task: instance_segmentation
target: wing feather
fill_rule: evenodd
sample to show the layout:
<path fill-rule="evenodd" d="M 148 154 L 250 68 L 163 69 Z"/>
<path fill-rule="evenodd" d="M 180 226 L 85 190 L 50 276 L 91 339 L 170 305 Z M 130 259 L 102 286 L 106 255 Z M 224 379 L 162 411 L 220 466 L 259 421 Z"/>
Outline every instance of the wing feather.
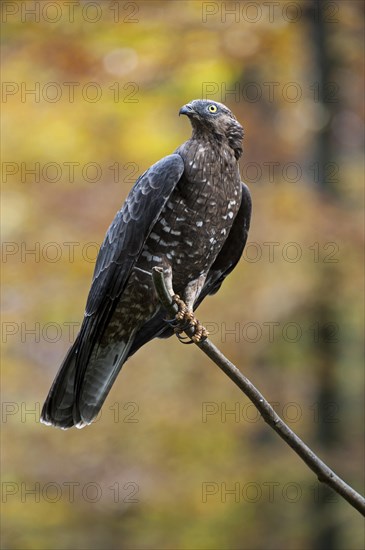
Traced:
<path fill-rule="evenodd" d="M 95 315 L 106 299 L 111 302 L 120 297 L 124 289 L 131 271 L 140 253 L 152 227 L 159 216 L 164 206 L 184 171 L 184 164 L 180 155 L 172 154 L 160 160 L 139 177 L 128 196 L 122 208 L 117 214 L 109 228 L 100 249 L 96 263 L 91 287 L 86 306 L 86 316 Z"/>
<path fill-rule="evenodd" d="M 195 304 L 195 309 L 199 305 L 206 296 L 214 294 L 218 291 L 224 280 L 234 268 L 240 259 L 247 241 L 250 224 L 252 209 L 252 202 L 250 193 L 248 187 L 242 182 L 242 194 L 240 207 L 234 221 L 226 240 L 215 261 L 212 265 L 210 269 L 203 288 Z"/>
<path fill-rule="evenodd" d="M 182 175 L 184 170 L 184 163 L 181 155 L 173 154 L 162 159 L 142 174 L 133 187 L 121 209 L 116 215 L 108 230 L 98 255 L 94 271 L 92 283 L 87 301 L 84 319 L 76 342 L 72 347 L 72 354 L 64 367 L 59 372 L 45 404 L 45 418 L 50 416 L 52 411 L 56 410 L 66 398 L 63 381 L 66 370 L 72 365 L 76 403 L 81 393 L 85 375 L 93 350 L 100 342 L 126 285 L 132 269 L 154 224 Z"/>

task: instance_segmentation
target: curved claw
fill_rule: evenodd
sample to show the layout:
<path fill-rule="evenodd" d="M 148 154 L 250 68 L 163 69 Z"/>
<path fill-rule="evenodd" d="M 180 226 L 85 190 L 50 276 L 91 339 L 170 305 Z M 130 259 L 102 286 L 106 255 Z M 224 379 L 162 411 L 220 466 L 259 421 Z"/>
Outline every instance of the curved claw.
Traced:
<path fill-rule="evenodd" d="M 165 322 L 173 328 L 175 328 L 182 332 L 192 326 L 196 326 L 190 320 L 188 321 L 183 325 L 181 325 L 181 321 L 179 321 L 176 319 L 164 319 Z"/>
<path fill-rule="evenodd" d="M 181 334 L 180 330 L 176 329 L 175 328 L 174 333 L 178 338 L 180 340 L 186 340 L 190 338 L 187 336 L 182 336 L 182 332 Z"/>
<path fill-rule="evenodd" d="M 174 317 L 173 319 L 163 319 L 166 323 L 172 326 L 177 325 L 177 321 Z"/>
<path fill-rule="evenodd" d="M 190 338 L 181 336 L 179 333 L 175 333 L 178 339 L 181 343 L 186 345 L 194 343 Z M 190 341 L 185 341 L 185 340 L 189 340 Z"/>

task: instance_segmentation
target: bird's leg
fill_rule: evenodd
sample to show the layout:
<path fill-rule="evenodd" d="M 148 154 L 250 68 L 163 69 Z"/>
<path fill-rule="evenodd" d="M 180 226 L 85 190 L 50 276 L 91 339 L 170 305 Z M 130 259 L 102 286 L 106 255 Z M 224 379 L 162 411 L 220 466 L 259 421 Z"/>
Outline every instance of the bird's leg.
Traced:
<path fill-rule="evenodd" d="M 173 289 L 172 274 L 172 268 L 166 257 L 163 254 L 162 259 L 162 264 L 164 276 L 166 287 L 170 295 L 173 297 L 175 293 Z"/>
<path fill-rule="evenodd" d="M 197 343 L 206 339 L 209 333 L 201 323 L 196 318 L 194 314 L 193 307 L 196 299 L 204 285 L 205 280 L 205 276 L 200 276 L 199 278 L 189 284 L 185 290 L 185 295 L 186 303 L 181 299 L 179 295 L 174 294 L 172 297 L 179 309 L 175 317 L 178 325 L 175 329 L 175 332 L 180 340 L 185 339 L 179 335 L 188 328 L 194 328 L 194 334 L 191 338 L 191 341 Z M 184 325 L 182 325 L 182 321 L 186 321 Z"/>
<path fill-rule="evenodd" d="M 181 300 L 180 296 L 176 294 L 173 289 L 172 272 L 171 265 L 165 256 L 162 256 L 162 264 L 164 276 L 166 287 L 173 300 L 178 306 L 179 310 L 174 319 L 165 319 L 165 321 L 173 327 L 176 334 L 181 341 L 187 338 L 180 336 L 184 329 L 190 327 L 190 321 L 186 323 L 182 326 L 182 322 L 188 314 L 188 309 L 183 300 Z"/>

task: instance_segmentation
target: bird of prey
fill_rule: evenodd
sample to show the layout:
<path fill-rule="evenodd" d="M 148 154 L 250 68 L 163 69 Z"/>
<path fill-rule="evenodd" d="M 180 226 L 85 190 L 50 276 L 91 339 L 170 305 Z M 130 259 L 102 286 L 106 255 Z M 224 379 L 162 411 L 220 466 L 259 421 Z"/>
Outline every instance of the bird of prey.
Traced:
<path fill-rule="evenodd" d="M 243 129 L 231 111 L 222 103 L 206 100 L 194 100 L 180 108 L 179 114 L 188 116 L 192 126 L 192 137 L 184 143 L 172 154 L 158 161 L 139 177 L 109 228 L 98 254 L 83 321 L 79 334 L 65 357 L 44 404 L 41 417 L 43 423 L 65 429 L 75 426 L 80 428 L 91 423 L 100 410 L 123 364 L 142 346 L 155 337 L 170 337 L 174 331 L 166 322 L 167 313 L 160 304 L 153 286 L 152 268 L 158 266 L 171 273 L 174 290 L 184 301 L 191 314 L 206 296 L 215 293 L 240 259 L 246 242 L 251 216 L 251 200 L 248 188 L 240 180 L 238 161 L 242 153 Z"/>

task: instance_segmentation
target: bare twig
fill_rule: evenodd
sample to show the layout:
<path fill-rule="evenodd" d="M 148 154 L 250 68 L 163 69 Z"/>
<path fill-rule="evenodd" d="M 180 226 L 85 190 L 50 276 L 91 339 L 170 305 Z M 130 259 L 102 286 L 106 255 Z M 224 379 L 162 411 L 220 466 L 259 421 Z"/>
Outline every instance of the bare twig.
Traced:
<path fill-rule="evenodd" d="M 331 470 L 287 425 L 279 416 L 263 396 L 256 388 L 220 351 L 209 339 L 205 340 L 196 344 L 242 391 L 252 402 L 272 429 L 276 431 L 279 435 L 302 459 L 317 476 L 319 480 L 329 486 L 346 500 L 363 515 L 365 515 L 365 499 Z M 167 289 L 162 268 L 154 267 L 153 272 L 153 279 L 156 291 L 162 305 L 171 316 L 175 315 L 178 308 Z M 194 328 L 186 328 L 185 333 L 191 338 L 194 333 Z"/>

